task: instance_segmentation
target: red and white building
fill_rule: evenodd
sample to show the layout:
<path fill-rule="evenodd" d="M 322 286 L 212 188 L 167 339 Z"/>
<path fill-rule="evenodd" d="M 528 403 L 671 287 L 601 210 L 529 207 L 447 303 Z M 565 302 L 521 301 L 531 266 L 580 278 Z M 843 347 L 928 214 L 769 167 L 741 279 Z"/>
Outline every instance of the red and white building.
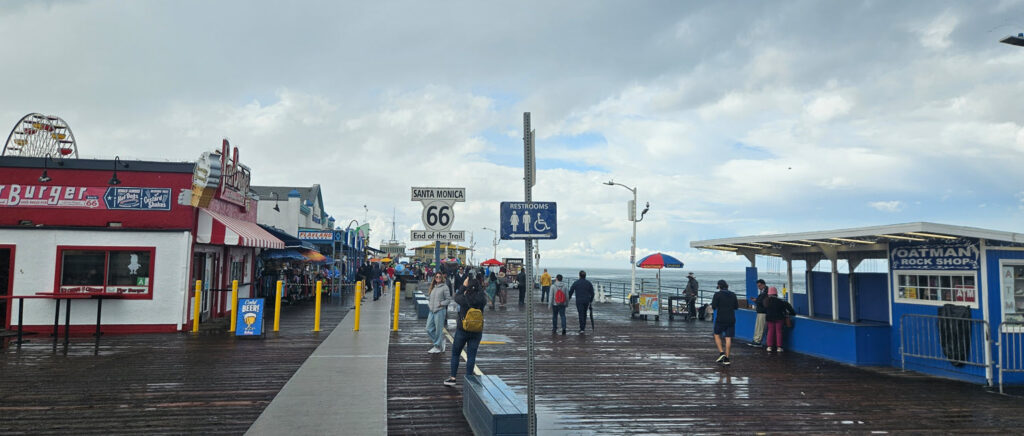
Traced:
<path fill-rule="evenodd" d="M 102 294 L 108 296 L 102 307 L 102 330 L 106 333 L 179 331 L 191 326 L 195 280 L 202 280 L 202 322 L 229 314 L 231 280 L 239 280 L 239 298 L 251 296 L 256 256 L 261 248 L 283 248 L 284 244 L 256 225 L 256 199 L 249 191 L 250 170 L 239 162 L 237 149 L 230 150 L 226 140 L 218 153 L 204 153 L 196 163 L 37 158 L 33 157 L 0 157 L 0 280 L 6 277 L 6 284 L 0 284 L 0 296 L 34 296 L 38 293 Z M 48 331 L 54 327 L 54 301 L 33 298 L 24 300 L 24 325 L 27 331 Z M 96 299 L 74 300 L 70 323 L 72 333 L 93 332 L 96 320 Z M 0 301 L 3 327 L 17 326 L 17 299 Z"/>

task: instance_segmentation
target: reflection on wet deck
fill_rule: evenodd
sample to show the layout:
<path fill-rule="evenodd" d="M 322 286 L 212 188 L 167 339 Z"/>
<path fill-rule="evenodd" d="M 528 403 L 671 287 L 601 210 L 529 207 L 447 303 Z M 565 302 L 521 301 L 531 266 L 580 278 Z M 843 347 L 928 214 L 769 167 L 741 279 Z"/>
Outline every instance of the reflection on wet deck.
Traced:
<path fill-rule="evenodd" d="M 1018 432 L 1024 425 L 1024 398 L 993 394 L 980 386 L 894 371 L 857 368 L 795 353 L 769 354 L 740 342 L 733 347 L 733 365 L 725 368 L 713 362 L 718 355 L 711 337 L 711 324 L 704 321 L 630 320 L 626 305 L 611 303 L 595 305 L 596 330 L 580 336 L 572 330 L 578 325 L 574 306 L 567 311 L 570 333 L 551 335 L 550 314 L 544 304 L 535 306 L 535 369 L 539 434 L 720 433 L 783 432 L 831 433 L 912 432 Z M 388 399 L 389 434 L 466 434 L 469 430 L 461 416 L 461 385 L 454 390 L 440 384 L 448 370 L 449 354 L 431 356 L 423 322 L 407 309 L 400 319 L 401 332 L 393 333 L 389 355 Z M 477 362 L 485 374 L 497 375 L 524 395 L 526 390 L 526 351 L 525 312 L 511 304 L 507 311 L 485 311 L 487 333 L 508 336 L 508 343 L 481 345 Z"/>

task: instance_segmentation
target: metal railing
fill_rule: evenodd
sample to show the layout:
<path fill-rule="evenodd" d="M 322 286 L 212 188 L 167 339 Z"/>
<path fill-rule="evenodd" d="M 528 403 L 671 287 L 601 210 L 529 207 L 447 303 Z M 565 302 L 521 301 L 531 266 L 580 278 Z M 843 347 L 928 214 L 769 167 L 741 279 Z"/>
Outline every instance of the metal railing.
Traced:
<path fill-rule="evenodd" d="M 1000 329 L 998 344 L 998 355 L 997 362 L 999 386 L 1000 393 L 1003 393 L 1003 372 L 1024 372 L 1024 322 L 1004 322 L 1000 325 Z"/>
<path fill-rule="evenodd" d="M 906 357 L 911 357 L 949 363 L 955 366 L 971 365 L 987 369 L 991 363 L 991 348 L 990 325 L 986 320 L 913 314 L 904 314 L 900 320 L 900 343 L 901 369 L 906 370 Z M 992 376 L 990 371 L 986 371 L 987 385 L 992 386 Z"/>
<path fill-rule="evenodd" d="M 630 282 L 626 281 L 608 280 L 596 279 L 591 281 L 595 288 L 595 292 L 603 292 L 606 297 L 612 301 L 620 302 L 624 304 L 629 304 L 628 297 L 630 290 Z M 665 285 L 661 285 L 661 299 L 667 301 L 668 297 L 677 296 L 682 296 L 685 287 Z M 657 282 L 649 279 L 638 279 L 637 284 L 637 292 L 657 292 Z M 700 289 L 698 291 L 696 306 L 699 306 L 705 303 L 710 303 L 715 291 Z M 575 279 L 569 279 L 565 281 L 569 287 L 575 282 Z M 667 307 L 666 302 L 659 302 L 660 307 Z"/>

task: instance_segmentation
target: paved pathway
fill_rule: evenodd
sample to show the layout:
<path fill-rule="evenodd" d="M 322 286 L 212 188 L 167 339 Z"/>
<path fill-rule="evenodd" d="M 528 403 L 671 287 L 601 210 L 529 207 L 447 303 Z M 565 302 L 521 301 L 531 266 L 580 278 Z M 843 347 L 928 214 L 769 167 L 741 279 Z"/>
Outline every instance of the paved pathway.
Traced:
<path fill-rule="evenodd" d="M 338 434 L 365 435 L 386 434 L 387 426 L 386 380 L 390 328 L 391 293 L 374 302 L 368 294 L 360 309 L 360 330 L 354 331 L 355 312 L 351 311 L 302 365 L 249 429 L 246 435 L 315 435 Z"/>

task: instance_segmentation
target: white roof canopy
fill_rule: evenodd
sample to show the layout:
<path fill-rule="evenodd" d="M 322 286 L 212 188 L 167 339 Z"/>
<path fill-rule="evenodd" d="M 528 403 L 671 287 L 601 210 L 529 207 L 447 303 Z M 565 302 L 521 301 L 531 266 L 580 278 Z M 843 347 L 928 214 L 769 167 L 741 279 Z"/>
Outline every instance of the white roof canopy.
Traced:
<path fill-rule="evenodd" d="M 922 242 L 966 238 L 981 239 L 1024 244 L 1024 234 L 969 227 L 923 222 L 822 231 L 766 235 L 761 235 L 716 239 L 690 242 L 691 247 L 735 252 L 750 258 L 754 255 L 776 256 L 791 259 L 812 259 L 824 256 L 830 257 L 867 259 L 872 258 L 887 258 L 888 241 L 913 241 Z"/>

